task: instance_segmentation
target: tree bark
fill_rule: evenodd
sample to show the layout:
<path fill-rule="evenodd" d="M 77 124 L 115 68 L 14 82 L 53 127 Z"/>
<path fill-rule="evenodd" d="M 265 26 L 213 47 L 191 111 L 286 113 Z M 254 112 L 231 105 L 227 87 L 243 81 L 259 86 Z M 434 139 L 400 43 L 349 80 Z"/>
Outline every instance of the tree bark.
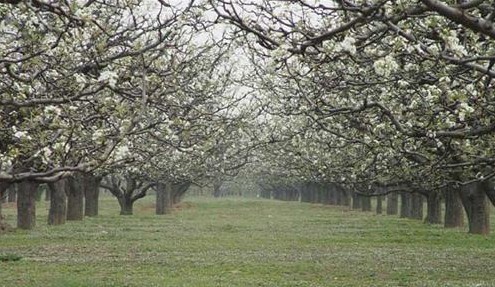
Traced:
<path fill-rule="evenodd" d="M 376 206 L 376 213 L 378 214 L 382 214 L 383 212 L 383 207 L 382 205 L 383 201 L 383 197 L 381 196 L 376 196 L 377 205 Z"/>
<path fill-rule="evenodd" d="M 401 202 L 400 209 L 400 218 L 409 218 L 411 215 L 412 204 L 411 199 L 412 201 L 411 194 L 412 193 L 406 192 L 402 192 L 400 195 Z"/>
<path fill-rule="evenodd" d="M 0 183 L 0 211 L 1 209 L 1 204 L 3 203 L 7 203 L 8 186 L 7 183 Z M 1 212 L 0 215 L 1 217 Z"/>
<path fill-rule="evenodd" d="M 450 187 L 450 189 L 444 192 L 445 202 L 444 226 L 444 227 L 449 228 L 461 227 L 464 226 L 464 218 L 463 205 L 461 200 L 459 188 L 455 187 Z"/>
<path fill-rule="evenodd" d="M 493 206 L 495 206 L 495 189 L 493 185 L 493 182 L 490 182 L 490 185 L 488 189 L 487 187 L 486 194 L 487 196 Z"/>
<path fill-rule="evenodd" d="M 171 191 L 172 185 L 169 183 L 159 183 L 157 184 L 156 193 L 156 214 L 160 215 L 167 214 L 171 213 L 172 204 L 171 199 Z"/>
<path fill-rule="evenodd" d="M 361 197 L 361 203 L 362 211 L 372 211 L 371 201 L 371 197 L 369 196 L 360 195 L 359 197 Z"/>
<path fill-rule="evenodd" d="M 54 183 L 49 183 L 48 185 L 51 196 L 50 199 L 50 206 L 48 218 L 48 225 L 60 225 L 65 224 L 67 215 L 67 200 L 66 189 L 67 179 L 62 179 Z"/>
<path fill-rule="evenodd" d="M 410 218 L 419 220 L 423 220 L 423 204 L 424 200 L 423 199 L 423 195 L 419 193 L 413 193 L 411 196 L 411 211 Z"/>
<path fill-rule="evenodd" d="M 172 204 L 176 204 L 180 202 L 189 188 L 191 184 L 190 182 L 183 182 L 172 186 Z M 284 190 L 285 196 L 284 200 L 289 200 L 289 191 L 290 190 L 286 189 Z"/>
<path fill-rule="evenodd" d="M 361 196 L 358 194 L 354 192 L 352 194 L 352 209 L 361 209 L 362 205 Z"/>
<path fill-rule="evenodd" d="M 397 215 L 398 213 L 398 203 L 399 203 L 398 199 L 398 195 L 396 192 L 392 192 L 387 195 L 387 214 L 390 215 Z"/>
<path fill-rule="evenodd" d="M 84 181 L 83 187 L 84 185 L 85 208 L 84 212 L 85 216 L 94 217 L 98 215 L 99 203 L 99 199 L 100 183 L 102 178 L 89 174 L 87 174 L 83 177 Z"/>
<path fill-rule="evenodd" d="M 3 199 L 4 199 L 8 196 L 7 195 L 9 188 L 10 184 L 5 182 L 0 182 L 0 198 L 2 199 L 0 202 L 0 228 L 2 225 L 1 223 L 3 219 L 2 207 Z"/>
<path fill-rule="evenodd" d="M 214 189 L 213 195 L 216 199 L 217 198 L 221 196 L 221 191 L 222 181 L 216 180 L 213 185 Z M 163 214 L 162 212 L 161 214 Z"/>
<path fill-rule="evenodd" d="M 440 192 L 430 191 L 427 196 L 427 215 L 425 221 L 426 223 L 433 224 L 441 224 L 441 194 Z"/>
<path fill-rule="evenodd" d="M 67 196 L 67 220 L 74 221 L 83 220 L 84 214 L 84 192 L 81 181 L 79 176 L 75 177 L 68 177 Z"/>
<path fill-rule="evenodd" d="M 476 234 L 481 234 L 485 235 L 489 234 L 489 205 L 486 194 L 486 190 L 490 187 L 486 182 L 475 182 L 466 185 L 461 188 L 461 199 L 466 212 L 468 217 L 469 233 Z"/>
<path fill-rule="evenodd" d="M 39 184 L 31 181 L 25 181 L 18 183 L 17 197 L 17 228 L 29 230 L 34 228 L 36 224 L 36 193 L 38 189 Z"/>
<path fill-rule="evenodd" d="M 317 188 L 316 183 L 312 182 L 310 185 L 310 190 L 309 188 L 310 194 L 310 202 L 313 203 L 317 203 L 318 201 L 318 192 Z"/>
<path fill-rule="evenodd" d="M 301 202 L 310 202 L 309 183 L 306 182 L 301 185 Z"/>
<path fill-rule="evenodd" d="M 335 204 L 340 206 L 344 205 L 344 200 L 343 191 L 334 184 L 332 184 L 331 187 L 335 197 Z"/>
<path fill-rule="evenodd" d="M 120 211 L 120 215 L 133 215 L 133 207 L 134 201 L 128 196 L 123 195 L 123 196 L 118 199 L 119 204 L 121 209 Z"/>
<path fill-rule="evenodd" d="M 16 202 L 17 198 L 17 184 L 12 184 L 9 189 L 8 196 L 8 202 L 11 203 Z"/>
<path fill-rule="evenodd" d="M 339 189 L 341 193 L 342 199 L 342 205 L 347 206 L 351 206 L 351 196 L 350 191 L 341 186 L 340 185 Z"/>

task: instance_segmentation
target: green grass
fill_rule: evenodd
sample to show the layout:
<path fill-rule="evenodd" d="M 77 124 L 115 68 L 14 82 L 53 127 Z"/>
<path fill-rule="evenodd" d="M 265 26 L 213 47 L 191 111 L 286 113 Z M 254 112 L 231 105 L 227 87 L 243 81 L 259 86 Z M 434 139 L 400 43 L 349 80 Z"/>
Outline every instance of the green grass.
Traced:
<path fill-rule="evenodd" d="M 153 197 L 148 197 L 135 205 L 135 216 L 119 216 L 116 199 L 103 196 L 99 218 L 87 218 L 81 222 L 71 222 L 63 226 L 50 227 L 46 225 L 47 206 L 42 202 L 38 207 L 38 220 L 36 229 L 31 231 L 18 231 L 0 235 L 0 254 L 14 254 L 22 260 L 0 262 L 0 286 L 495 286 L 495 236 L 469 236 L 464 229 L 447 230 L 439 226 L 427 225 L 417 221 L 317 205 L 250 199 L 227 199 L 189 198 L 181 210 L 165 216 L 154 216 Z M 7 205 L 3 210 L 12 225 L 15 221 L 15 206 Z"/>

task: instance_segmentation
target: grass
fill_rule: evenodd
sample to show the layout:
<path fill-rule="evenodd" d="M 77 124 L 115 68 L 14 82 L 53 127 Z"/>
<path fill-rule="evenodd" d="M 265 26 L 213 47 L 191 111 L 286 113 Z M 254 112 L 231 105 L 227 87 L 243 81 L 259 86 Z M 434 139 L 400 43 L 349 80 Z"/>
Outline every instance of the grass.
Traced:
<path fill-rule="evenodd" d="M 119 216 L 116 199 L 103 196 L 99 217 L 52 227 L 46 225 L 47 205 L 42 202 L 38 207 L 38 221 L 35 230 L 14 232 L 0 235 L 0 254 L 13 254 L 22 260 L 0 261 L 0 286 L 495 286 L 495 236 L 469 236 L 463 228 L 450 230 L 412 220 L 347 210 L 343 208 L 307 204 L 250 199 L 229 199 L 189 198 L 180 210 L 165 216 L 154 216 L 153 197 L 147 198 L 135 205 L 135 216 Z M 14 205 L 6 205 L 3 210 L 12 225 L 15 221 Z"/>

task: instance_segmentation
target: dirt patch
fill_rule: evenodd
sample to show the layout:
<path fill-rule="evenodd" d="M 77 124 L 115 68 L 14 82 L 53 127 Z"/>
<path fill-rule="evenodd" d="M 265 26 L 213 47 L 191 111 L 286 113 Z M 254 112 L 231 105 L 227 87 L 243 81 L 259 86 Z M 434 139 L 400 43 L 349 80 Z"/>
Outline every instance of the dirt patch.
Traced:
<path fill-rule="evenodd" d="M 195 208 L 195 204 L 188 202 L 184 202 L 176 204 L 172 208 L 172 212 L 177 212 L 186 209 Z M 139 207 L 138 210 L 141 211 L 153 211 L 156 209 L 156 205 L 155 203 L 151 203 Z"/>
<path fill-rule="evenodd" d="M 183 203 L 179 203 L 173 206 L 174 209 L 178 211 L 185 209 L 195 208 L 196 207 L 195 204 L 188 202 L 181 202 Z"/>
<path fill-rule="evenodd" d="M 156 205 L 155 203 L 151 203 L 149 204 L 148 204 L 137 207 L 137 210 L 142 211 L 150 211 L 150 212 L 155 210 L 156 209 Z"/>

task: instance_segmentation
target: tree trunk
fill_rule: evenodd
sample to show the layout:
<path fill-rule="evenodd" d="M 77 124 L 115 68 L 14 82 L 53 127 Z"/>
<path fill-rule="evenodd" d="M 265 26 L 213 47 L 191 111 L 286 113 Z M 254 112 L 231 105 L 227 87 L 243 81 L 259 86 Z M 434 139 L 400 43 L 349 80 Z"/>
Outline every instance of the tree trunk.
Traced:
<path fill-rule="evenodd" d="M 362 203 L 361 199 L 362 199 L 360 195 L 354 192 L 352 194 L 352 209 L 361 209 L 362 205 Z"/>
<path fill-rule="evenodd" d="M 382 214 L 383 212 L 383 205 L 382 207 L 383 197 L 381 196 L 377 196 L 376 199 L 377 203 L 376 208 L 376 213 L 378 214 Z"/>
<path fill-rule="evenodd" d="M 461 199 L 466 212 L 468 217 L 469 233 L 476 234 L 482 234 L 486 235 L 489 234 L 489 205 L 486 194 L 486 190 L 489 188 L 489 184 L 486 182 L 476 182 L 465 185 L 461 189 Z"/>
<path fill-rule="evenodd" d="M 344 205 L 344 200 L 343 191 L 335 185 L 332 184 L 332 191 L 335 195 L 335 204 L 340 206 Z"/>
<path fill-rule="evenodd" d="M 50 196 L 50 206 L 48 218 L 48 225 L 60 225 L 65 224 L 67 215 L 67 194 L 66 196 L 67 181 L 66 179 L 62 179 L 56 182 L 48 184 Z"/>
<path fill-rule="evenodd" d="M 309 183 L 303 183 L 301 186 L 301 202 L 310 202 L 309 189 Z"/>
<path fill-rule="evenodd" d="M 167 214 L 171 213 L 172 204 L 171 199 L 171 192 L 172 186 L 170 183 L 162 184 L 164 183 L 159 183 L 157 184 L 156 195 L 156 214 L 160 215 Z"/>
<path fill-rule="evenodd" d="M 79 176 L 75 177 L 69 177 L 68 179 L 67 198 L 67 220 L 83 220 L 84 214 L 84 192 L 81 181 Z"/>
<path fill-rule="evenodd" d="M 339 188 L 341 193 L 342 199 L 342 205 L 347 206 L 351 206 L 351 200 L 352 202 L 350 191 L 344 188 L 345 187 L 341 187 Z"/>
<path fill-rule="evenodd" d="M 444 227 L 449 228 L 461 227 L 464 226 L 464 217 L 462 200 L 461 200 L 459 188 L 455 187 L 450 187 L 450 189 L 444 192 L 445 202 L 444 226 Z"/>
<path fill-rule="evenodd" d="M 493 206 L 495 206 L 495 189 L 493 185 L 493 182 L 490 182 L 490 185 L 488 189 L 487 187 L 486 194 L 487 196 Z"/>
<path fill-rule="evenodd" d="M 7 187 L 2 187 L 2 183 L 0 183 L 0 205 L 1 207 L 2 203 L 7 203 Z"/>
<path fill-rule="evenodd" d="M 408 218 L 411 216 L 412 202 L 411 193 L 407 192 L 402 192 L 400 195 L 401 202 L 400 211 L 400 218 Z"/>
<path fill-rule="evenodd" d="M 339 201 L 337 192 L 334 186 L 332 185 L 326 185 L 326 189 L 328 194 L 328 203 L 331 205 L 337 205 L 338 201 Z"/>
<path fill-rule="evenodd" d="M 8 198 L 8 202 L 11 203 L 16 202 L 17 198 L 17 184 L 12 184 L 10 188 L 9 187 Z"/>
<path fill-rule="evenodd" d="M 174 186 L 172 190 L 173 194 L 172 199 L 172 204 L 178 204 L 182 199 L 187 191 L 191 185 L 191 183 L 189 182 L 182 182 L 182 183 L 175 185 Z M 288 189 L 284 191 L 286 196 L 285 200 L 289 200 L 288 195 L 289 197 L 289 191 Z"/>
<path fill-rule="evenodd" d="M 410 218 L 414 219 L 423 220 L 423 204 L 424 200 L 423 199 L 423 195 L 419 193 L 413 193 L 411 196 L 411 211 Z"/>
<path fill-rule="evenodd" d="M 441 224 L 441 194 L 440 192 L 430 191 L 427 196 L 427 215 L 425 221 L 426 223 L 433 224 Z"/>
<path fill-rule="evenodd" d="M 213 196 L 216 198 L 220 197 L 221 195 L 221 191 L 222 181 L 217 181 L 219 180 L 215 181 L 213 186 L 214 188 Z M 161 213 L 159 214 L 163 214 L 165 213 Z"/>
<path fill-rule="evenodd" d="M 396 192 L 392 192 L 387 195 L 387 214 L 390 215 L 397 215 L 398 213 L 398 195 Z"/>
<path fill-rule="evenodd" d="M 310 190 L 309 188 L 310 196 L 310 202 L 313 203 L 317 203 L 318 201 L 318 192 L 316 186 L 316 185 L 314 182 L 310 184 Z"/>
<path fill-rule="evenodd" d="M 87 174 L 83 177 L 84 181 L 83 187 L 84 186 L 85 206 L 84 215 L 90 217 L 94 217 L 98 215 L 99 203 L 99 195 L 101 178 L 90 174 Z"/>
<path fill-rule="evenodd" d="M 122 197 L 118 198 L 118 201 L 121 209 L 120 214 L 121 215 L 133 215 L 133 206 L 134 202 L 129 196 L 123 195 Z"/>
<path fill-rule="evenodd" d="M 34 182 L 28 181 L 23 181 L 18 184 L 17 197 L 17 227 L 21 229 L 25 229 L 29 230 L 34 228 L 36 224 L 36 208 L 35 204 L 36 194 L 39 184 Z"/>
<path fill-rule="evenodd" d="M 3 199 L 4 199 L 8 196 L 7 195 L 9 189 L 10 183 L 0 182 L 0 198 L 2 199 L 0 202 L 0 228 L 2 225 L 3 216 L 2 209 L 2 203 L 4 202 Z"/>
<path fill-rule="evenodd" d="M 361 203 L 362 211 L 370 211 L 372 210 L 371 203 L 371 197 L 369 196 L 360 195 L 361 199 Z"/>

